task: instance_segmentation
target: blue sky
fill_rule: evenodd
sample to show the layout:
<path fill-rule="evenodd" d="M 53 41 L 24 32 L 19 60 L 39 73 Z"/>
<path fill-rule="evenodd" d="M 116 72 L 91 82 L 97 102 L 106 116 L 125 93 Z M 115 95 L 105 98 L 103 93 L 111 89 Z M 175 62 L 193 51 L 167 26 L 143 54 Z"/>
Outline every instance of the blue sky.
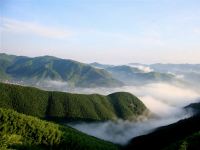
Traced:
<path fill-rule="evenodd" d="M 165 63 L 200 63 L 200 0 L 0 0 L 0 26 L 1 36 L 0 51 L 12 54 L 32 56 L 51 55 L 64 58 L 74 59 L 83 62 L 92 62 L 96 61 L 101 63 L 122 64 L 131 62 L 152 63 L 162 62 Z"/>

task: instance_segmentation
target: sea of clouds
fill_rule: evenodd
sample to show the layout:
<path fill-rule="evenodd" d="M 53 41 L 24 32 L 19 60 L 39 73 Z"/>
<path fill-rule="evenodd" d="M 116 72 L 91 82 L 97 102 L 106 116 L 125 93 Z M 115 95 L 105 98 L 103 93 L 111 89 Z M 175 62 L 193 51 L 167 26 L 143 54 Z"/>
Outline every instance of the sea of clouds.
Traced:
<path fill-rule="evenodd" d="M 57 90 L 66 92 L 90 94 L 96 93 L 100 94 L 105 95 L 116 92 L 129 92 L 138 97 L 146 106 L 151 112 L 157 116 L 156 118 L 148 118 L 136 122 L 130 121 L 118 120 L 114 122 L 112 121 L 90 123 L 84 122 L 79 123 L 74 122 L 69 124 L 70 126 L 90 135 L 109 141 L 120 144 L 125 144 L 134 137 L 151 132 L 158 127 L 170 124 L 182 119 L 186 118 L 192 115 L 192 114 L 183 108 L 191 103 L 200 102 L 200 93 L 199 89 L 191 88 L 189 86 L 177 84 L 160 82 L 161 83 L 151 83 L 142 85 L 132 86 L 126 86 L 115 88 L 69 88 L 67 82 L 55 81 L 45 81 L 44 83 L 47 87 L 47 89 L 51 89 L 53 86 L 53 90 Z"/>
<path fill-rule="evenodd" d="M 83 132 L 96 137 L 116 143 L 121 144 L 125 144 L 134 137 L 151 132 L 158 127 L 170 124 L 182 119 L 186 118 L 192 115 L 182 107 L 189 105 L 187 104 L 193 103 L 199 101 L 200 93 L 197 92 L 186 87 L 171 84 L 163 83 L 152 83 L 140 86 L 126 86 L 119 88 L 95 88 L 91 89 L 87 88 L 81 89 L 74 89 L 74 93 L 84 93 L 88 94 L 93 93 L 97 93 L 105 95 L 115 92 L 123 91 L 132 93 L 136 96 L 146 105 L 149 110 L 157 116 L 156 118 L 145 119 L 135 122 L 120 120 L 114 122 L 110 121 L 94 123 L 88 123 L 84 122 L 80 123 L 70 123 L 69 125 Z"/>

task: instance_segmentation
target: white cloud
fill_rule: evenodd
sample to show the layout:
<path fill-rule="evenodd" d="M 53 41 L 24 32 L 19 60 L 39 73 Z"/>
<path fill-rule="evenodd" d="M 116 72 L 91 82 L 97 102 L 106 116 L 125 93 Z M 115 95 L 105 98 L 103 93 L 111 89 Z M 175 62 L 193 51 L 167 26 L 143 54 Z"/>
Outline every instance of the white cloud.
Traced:
<path fill-rule="evenodd" d="M 158 127 L 176 122 L 181 119 L 189 117 L 191 113 L 186 112 L 182 107 L 194 102 L 197 102 L 200 94 L 187 87 L 178 86 L 174 84 L 158 83 L 152 83 L 154 84 L 149 84 L 141 86 L 129 86 L 118 88 L 100 88 L 86 89 L 80 90 L 82 89 L 77 89 L 76 94 L 77 92 L 84 93 L 94 93 L 107 94 L 119 91 L 124 91 L 132 93 L 139 97 L 151 112 L 152 112 L 158 116 L 158 118 L 154 118 L 145 120 L 137 121 L 139 122 L 123 121 L 119 120 L 116 122 L 106 121 L 108 122 L 90 123 L 81 123 L 69 124 L 73 127 L 81 131 L 93 136 L 119 144 L 125 144 L 134 137 L 150 132 Z"/>
<path fill-rule="evenodd" d="M 1 18 L 1 24 L 0 29 L 3 31 L 15 33 L 24 34 L 30 34 L 44 37 L 53 38 L 64 38 L 69 36 L 72 33 L 64 29 L 60 29 L 58 28 L 45 26 L 34 22 L 30 22 L 22 21 L 6 18 Z"/>
<path fill-rule="evenodd" d="M 190 114 L 186 114 L 186 112 L 180 110 L 179 114 L 174 114 L 174 116 L 172 117 L 168 117 L 157 119 L 152 119 L 144 120 L 136 122 L 126 121 L 122 120 L 118 120 L 114 122 L 110 121 L 102 122 L 93 123 L 95 122 L 89 123 L 83 122 L 67 124 L 69 125 L 76 129 L 81 131 L 85 133 L 99 138 L 104 140 L 111 141 L 111 142 L 123 145 L 130 141 L 133 138 L 140 135 L 146 134 L 158 127 L 170 124 L 175 122 L 178 120 L 186 118 L 190 116 Z"/>
<path fill-rule="evenodd" d="M 129 66 L 137 68 L 145 73 L 153 72 L 154 70 L 148 66 L 138 65 L 133 65 L 129 64 Z"/>
<path fill-rule="evenodd" d="M 139 86 L 126 86 L 118 88 L 102 88 L 84 89 L 78 88 L 80 89 L 75 89 L 75 91 L 71 91 L 69 92 L 82 93 L 97 93 L 106 95 L 112 93 L 116 92 L 121 91 L 129 92 L 137 96 L 140 100 L 144 102 L 144 103 L 150 110 L 152 112 L 160 116 L 174 116 L 175 112 L 181 108 L 188 105 L 188 104 L 193 103 L 199 100 L 200 94 L 198 91 L 195 91 L 186 86 L 185 87 L 176 85 L 177 84 L 157 83 L 150 83 L 152 84 L 148 84 Z"/>

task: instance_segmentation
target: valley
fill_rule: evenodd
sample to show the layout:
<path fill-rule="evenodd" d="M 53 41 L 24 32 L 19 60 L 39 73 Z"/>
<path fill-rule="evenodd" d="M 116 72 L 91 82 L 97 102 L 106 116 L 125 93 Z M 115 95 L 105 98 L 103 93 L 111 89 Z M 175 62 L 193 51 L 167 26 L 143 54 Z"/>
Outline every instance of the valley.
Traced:
<path fill-rule="evenodd" d="M 200 14 L 200 0 L 63 0 L 0 0 L 0 150 L 200 150 Z"/>
<path fill-rule="evenodd" d="M 155 149 L 177 149 L 189 145 L 189 147 L 198 147 L 195 141 L 199 139 L 198 133 L 200 129 L 193 126 L 194 122 L 198 124 L 199 102 L 200 94 L 198 88 L 190 88 L 187 78 L 181 78 L 177 77 L 176 72 L 163 71 L 151 66 L 145 66 L 141 67 L 142 64 L 130 64 L 117 66 L 111 65 L 105 65 L 97 63 L 89 64 L 84 64 L 71 60 L 64 60 L 50 56 L 45 56 L 33 58 L 3 54 L 1 54 L 0 65 L 1 63 L 0 90 L 0 123 L 2 142 L 0 144 L 6 148 L 22 149 L 67 149 L 85 149 L 135 149 L 144 150 L 148 147 Z M 66 68 L 61 72 L 57 69 L 56 64 L 62 62 Z M 96 72 L 91 74 L 95 81 L 89 80 L 91 71 Z M 179 136 L 174 139 L 170 136 L 174 136 L 175 130 Z M 156 147 L 154 141 L 161 141 Z M 97 84 L 103 80 L 107 84 Z M 170 137 L 170 141 L 162 137 L 164 136 Z M 116 84 L 110 84 L 112 79 Z M 193 129 L 186 132 L 188 127 Z M 188 124 L 188 126 L 182 129 L 180 128 Z M 86 75 L 90 75 L 87 77 L 82 77 Z M 73 76 L 75 80 L 71 80 Z M 67 77 L 71 74 L 70 78 Z M 176 128 L 180 129 L 179 132 Z"/>

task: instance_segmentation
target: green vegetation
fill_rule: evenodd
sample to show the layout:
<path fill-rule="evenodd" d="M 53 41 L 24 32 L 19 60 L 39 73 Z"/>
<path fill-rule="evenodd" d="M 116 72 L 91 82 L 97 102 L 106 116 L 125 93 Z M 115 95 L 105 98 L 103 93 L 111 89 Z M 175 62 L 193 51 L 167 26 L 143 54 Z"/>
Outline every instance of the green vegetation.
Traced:
<path fill-rule="evenodd" d="M 12 110 L 0 108 L 0 148 L 1 150 L 9 148 L 10 149 L 28 149 L 26 150 L 35 149 L 45 149 L 49 150 L 53 149 L 66 150 L 117 150 L 118 146 L 106 141 L 100 140 L 94 137 L 89 136 L 76 130 L 71 128 L 72 127 L 58 125 L 54 123 L 43 121 L 35 117 L 24 115 Z"/>
<path fill-rule="evenodd" d="M 94 121 L 121 119 L 134 119 L 141 115 L 147 111 L 147 109 L 143 103 L 136 97 L 131 94 L 123 92 L 114 93 L 107 96 L 100 95 L 96 94 L 87 95 L 83 94 L 74 94 L 61 92 L 47 91 L 40 90 L 36 88 L 30 87 L 25 87 L 17 85 L 8 84 L 0 83 L 0 107 L 12 109 L 25 114 L 35 116 L 46 119 L 57 120 L 55 119 L 60 119 L 64 121 L 73 120 L 96 120 Z"/>
<path fill-rule="evenodd" d="M 199 150 L 200 146 L 200 131 L 199 131 L 195 133 L 190 136 L 188 136 L 188 137 L 184 139 L 179 141 L 172 144 L 163 150 Z"/>
<path fill-rule="evenodd" d="M 49 56 L 45 56 L 32 58 L 26 57 L 9 55 L 0 53 L 0 80 L 4 80 L 7 79 L 17 81 L 23 81 L 27 83 L 35 85 L 38 82 L 45 80 L 52 80 L 63 81 L 67 82 L 69 86 L 87 87 L 102 86 L 118 86 L 122 85 L 122 83 L 113 78 L 108 72 L 102 69 L 97 69 L 86 64 L 81 63 L 76 61 L 64 59 L 60 59 L 55 57 Z"/>
<path fill-rule="evenodd" d="M 110 99 L 110 101 L 114 107 L 115 113 L 117 114 L 118 118 L 129 119 L 134 119 L 138 117 L 140 115 L 144 115 L 142 114 L 148 113 L 148 111 L 144 106 L 142 102 L 136 97 L 129 93 L 123 92 L 117 92 L 119 93 L 115 93 L 108 95 Z"/>
<path fill-rule="evenodd" d="M 4 54 L 0 54 L 0 79 L 7 79 L 5 80 L 10 79 L 10 76 L 5 72 L 7 71 L 5 71 L 8 66 L 12 64 L 12 62 L 15 58 L 15 56 L 11 55 L 7 56 L 9 55 Z"/>

